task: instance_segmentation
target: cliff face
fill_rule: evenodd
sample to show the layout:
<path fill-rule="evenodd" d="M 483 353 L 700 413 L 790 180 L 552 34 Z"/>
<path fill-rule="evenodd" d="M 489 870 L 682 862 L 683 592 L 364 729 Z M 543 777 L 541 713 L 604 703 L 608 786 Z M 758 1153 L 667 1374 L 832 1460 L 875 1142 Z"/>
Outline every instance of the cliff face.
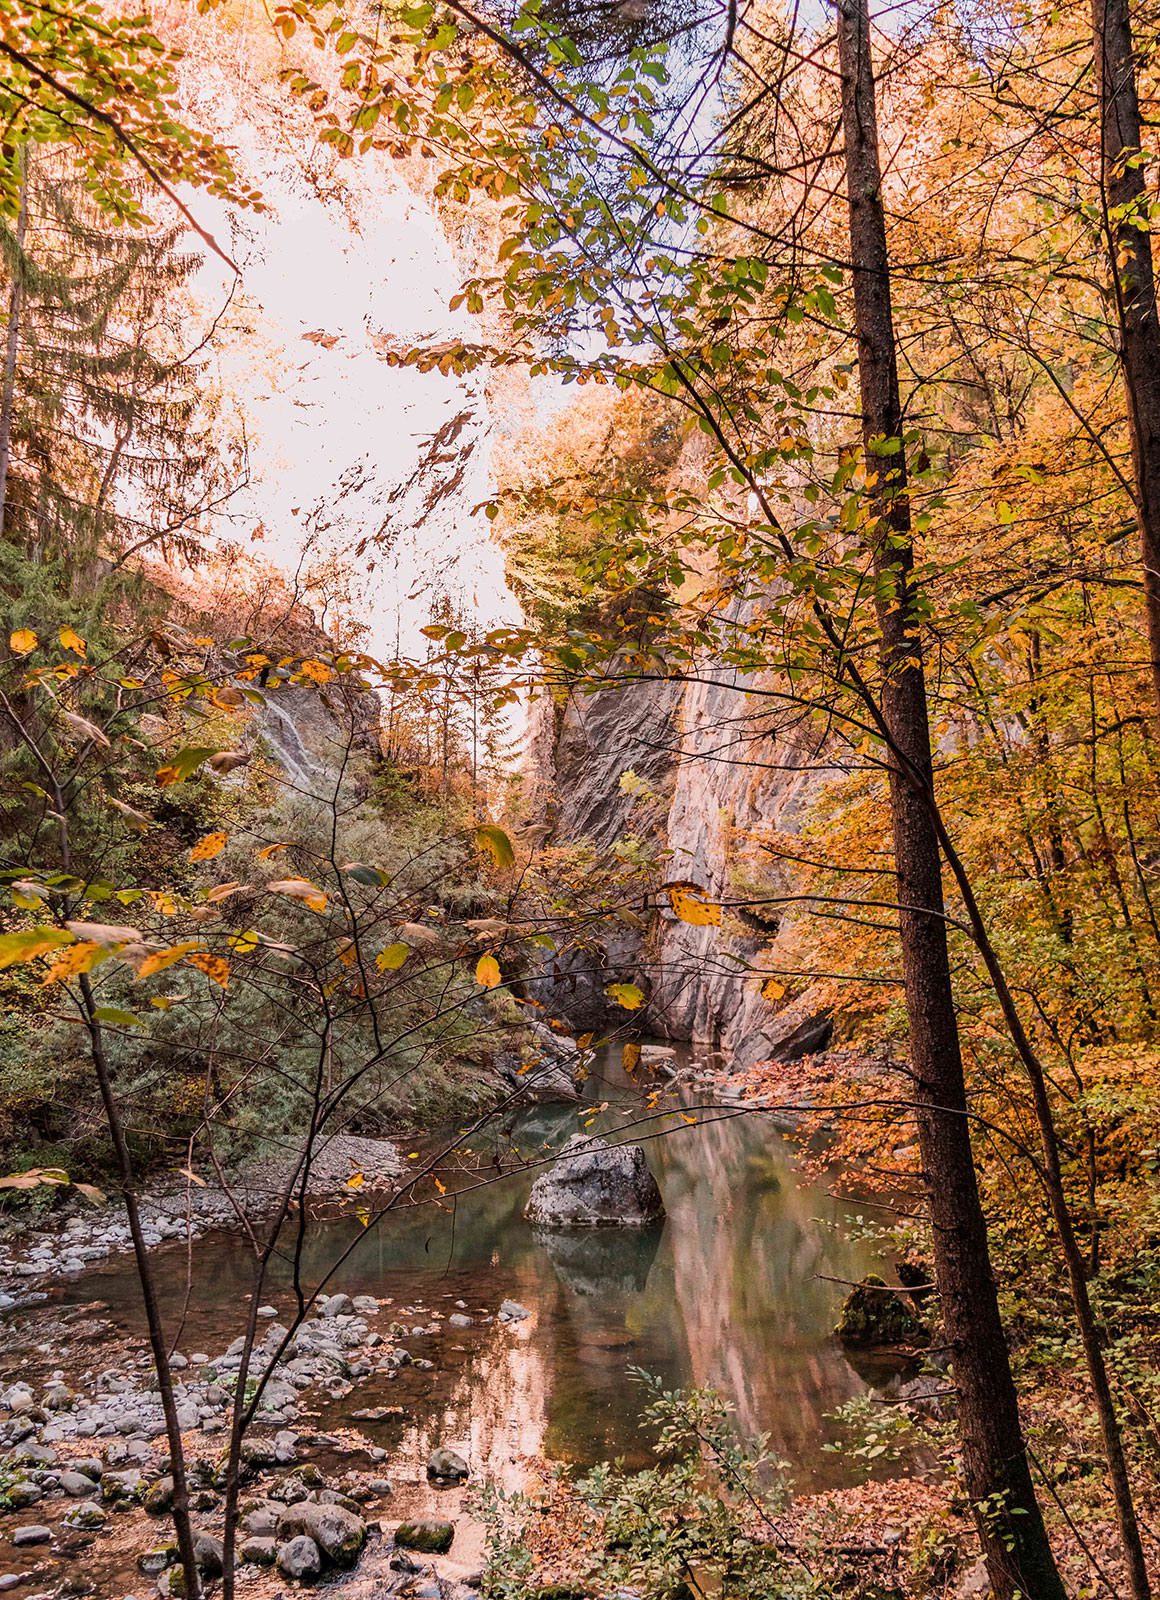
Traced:
<path fill-rule="evenodd" d="M 721 926 L 689 926 L 664 909 L 642 932 L 614 927 L 589 951 L 568 957 L 550 998 L 556 1009 L 582 1027 L 608 1020 L 602 987 L 624 977 L 643 980 L 650 996 L 646 1025 L 654 1033 L 719 1050 L 729 1065 L 743 1067 L 775 1055 L 789 1059 L 828 1042 L 830 1020 L 805 997 L 781 1010 L 761 995 L 761 981 L 751 969 L 773 968 L 797 929 L 774 900 L 788 888 L 785 869 L 764 846 L 773 835 L 795 835 L 821 782 L 801 744 L 772 728 L 768 710 L 735 673 L 708 670 L 699 682 L 627 683 L 571 700 L 560 712 L 541 706 L 531 746 L 543 808 L 555 844 L 588 840 L 603 850 L 624 836 L 638 836 L 667 854 L 659 882 L 688 882 L 727 908 Z"/>

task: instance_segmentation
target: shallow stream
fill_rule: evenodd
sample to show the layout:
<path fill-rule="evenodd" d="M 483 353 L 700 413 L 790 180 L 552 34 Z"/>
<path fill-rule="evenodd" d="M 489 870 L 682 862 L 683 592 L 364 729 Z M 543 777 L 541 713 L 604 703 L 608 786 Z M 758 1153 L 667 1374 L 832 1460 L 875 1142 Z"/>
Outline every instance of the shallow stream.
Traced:
<path fill-rule="evenodd" d="M 405 1411 L 403 1419 L 355 1425 L 387 1453 L 391 1479 L 425 1490 L 421 1467 L 431 1446 L 446 1443 L 466 1455 L 475 1481 L 487 1474 L 511 1487 L 522 1480 L 529 1457 L 583 1464 L 618 1455 L 643 1464 L 649 1450 L 638 1424 L 642 1393 L 630 1370 L 642 1367 L 671 1385 L 711 1385 L 731 1400 L 742 1431 L 765 1432 L 804 1488 L 847 1482 L 848 1468 L 821 1447 L 836 1435 L 827 1413 L 868 1386 L 830 1332 L 847 1285 L 877 1264 L 870 1246 L 859 1240 L 857 1208 L 797 1171 L 795 1146 L 767 1114 L 708 1106 L 685 1094 L 671 1115 L 636 1128 L 645 1095 L 610 1068 L 589 1084 L 589 1101 L 605 1105 L 592 1127 L 621 1138 L 650 1133 L 645 1146 L 664 1198 L 668 1220 L 657 1231 L 605 1230 L 585 1235 L 537 1235 L 521 1217 L 534 1172 L 516 1171 L 450 1200 L 397 1212 L 370 1232 L 353 1216 L 313 1220 L 307 1230 L 303 1258 L 305 1281 L 315 1284 L 355 1238 L 354 1252 L 327 1289 L 378 1296 L 385 1303 L 377 1325 L 386 1336 L 391 1322 L 419 1330 L 400 1341 L 432 1369 L 403 1368 L 391 1381 L 374 1374 L 341 1400 L 326 1402 L 319 1423 L 336 1430 L 355 1412 L 386 1405 Z M 220 1351 L 241 1329 L 252 1259 L 240 1235 L 207 1235 L 194 1245 L 192 1295 L 181 1349 Z M 544 1106 L 522 1112 L 494 1139 L 497 1148 L 535 1162 L 593 1116 L 592 1105 Z M 66 1302 L 104 1302 L 112 1321 L 128 1333 L 140 1333 L 139 1294 L 131 1262 L 123 1257 L 75 1280 L 65 1290 Z M 187 1292 L 185 1250 L 169 1247 L 155 1257 L 163 1301 L 175 1318 Z M 289 1262 L 279 1259 L 263 1296 L 286 1322 L 292 1307 Z M 527 1319 L 501 1323 L 492 1315 L 506 1297 L 528 1308 Z M 466 1329 L 445 1323 L 457 1310 L 476 1319 Z"/>

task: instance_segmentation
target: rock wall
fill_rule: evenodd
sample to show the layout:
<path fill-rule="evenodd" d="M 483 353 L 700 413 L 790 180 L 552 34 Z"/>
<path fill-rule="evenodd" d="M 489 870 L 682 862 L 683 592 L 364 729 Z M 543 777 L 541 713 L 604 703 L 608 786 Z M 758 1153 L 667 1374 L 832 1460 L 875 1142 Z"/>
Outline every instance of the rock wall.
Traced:
<path fill-rule="evenodd" d="M 648 1031 L 720 1051 L 726 1063 L 739 1068 L 776 1055 L 788 1060 L 828 1043 L 831 1022 L 806 995 L 782 1009 L 761 996 L 761 982 L 750 969 L 775 966 L 801 928 L 783 905 L 768 903 L 784 893 L 790 881 L 784 866 L 762 846 L 774 834 L 795 834 L 822 782 L 809 750 L 783 727 L 750 683 L 726 669 L 710 669 L 696 682 L 626 683 L 572 699 L 565 707 L 538 706 L 530 746 L 535 788 L 552 843 L 590 841 L 602 850 L 629 834 L 658 843 L 668 856 L 658 882 L 690 882 L 727 908 L 721 926 L 690 926 L 662 909 L 642 931 L 608 927 L 594 948 L 559 962 L 550 1002 L 578 1027 L 598 1026 L 609 1019 L 603 992 L 608 981 L 642 979 L 649 994 Z"/>

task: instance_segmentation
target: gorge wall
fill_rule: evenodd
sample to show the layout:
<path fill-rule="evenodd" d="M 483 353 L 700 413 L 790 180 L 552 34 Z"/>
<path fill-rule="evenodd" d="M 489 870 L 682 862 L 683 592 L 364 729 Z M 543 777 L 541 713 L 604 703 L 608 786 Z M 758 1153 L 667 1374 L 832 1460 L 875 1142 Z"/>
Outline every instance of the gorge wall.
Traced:
<path fill-rule="evenodd" d="M 650 997 L 645 1026 L 652 1032 L 721 1052 L 727 1065 L 740 1068 L 775 1055 L 787 1060 L 828 1043 L 832 1022 L 808 991 L 788 1006 L 765 999 L 753 970 L 788 964 L 802 930 L 799 916 L 776 901 L 790 886 L 786 870 L 767 846 L 799 831 L 822 780 L 807 750 L 790 736 L 772 730 L 770 715 L 736 672 L 709 669 L 698 682 L 631 682 L 570 699 L 563 707 L 543 701 L 536 709 L 530 749 L 550 844 L 589 842 L 603 850 L 630 836 L 666 854 L 659 881 L 692 883 L 725 908 L 721 926 L 691 926 L 667 910 L 652 913 L 641 927 L 617 923 L 587 945 L 560 957 L 550 989 L 552 1006 L 580 1027 L 608 1021 L 604 989 L 610 981 L 640 980 Z"/>

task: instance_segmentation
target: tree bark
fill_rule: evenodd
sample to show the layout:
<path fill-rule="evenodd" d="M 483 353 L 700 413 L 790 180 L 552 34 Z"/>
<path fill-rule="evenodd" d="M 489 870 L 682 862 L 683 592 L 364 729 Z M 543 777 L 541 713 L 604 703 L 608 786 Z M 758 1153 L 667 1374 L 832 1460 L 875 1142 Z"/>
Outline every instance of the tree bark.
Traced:
<path fill-rule="evenodd" d="M 2 382 L 0 382 L 0 536 L 4 530 L 15 399 L 16 373 L 25 277 L 20 259 L 23 255 L 28 213 L 28 175 L 29 151 L 26 143 L 20 155 L 21 178 L 18 215 L 15 238 L 18 259 L 14 269 L 8 308 L 8 319 Z"/>
<path fill-rule="evenodd" d="M 1101 199 L 1120 337 L 1120 355 L 1126 399 L 1135 494 L 1135 512 L 1141 551 L 1154 712 L 1160 722 L 1160 325 L 1141 151 L 1141 122 L 1128 0 L 1092 0 L 1094 59 L 1100 119 Z"/>
<path fill-rule="evenodd" d="M 889 779 L 903 971 L 920 1147 L 928 1189 L 937 1282 L 958 1399 L 963 1472 L 996 1600 L 1065 1600 L 1033 1485 L 991 1266 L 986 1226 L 977 1184 L 947 945 L 939 842 L 933 815 L 933 769 L 921 642 L 913 622 L 913 554 L 877 129 L 868 0 L 840 0 L 837 20 L 855 321 L 868 491 L 878 509 L 871 536 L 881 638 L 882 714 L 893 748 Z"/>

